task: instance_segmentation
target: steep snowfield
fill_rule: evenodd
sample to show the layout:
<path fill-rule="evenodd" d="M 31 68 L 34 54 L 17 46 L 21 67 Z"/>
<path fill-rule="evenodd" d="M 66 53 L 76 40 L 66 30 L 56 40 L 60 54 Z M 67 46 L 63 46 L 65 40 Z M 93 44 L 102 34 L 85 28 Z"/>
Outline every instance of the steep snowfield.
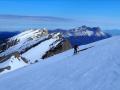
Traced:
<path fill-rule="evenodd" d="M 0 68 L 6 67 L 10 66 L 10 70 L 5 69 L 5 71 L 1 73 L 0 74 L 1 74 L 13 71 L 22 67 L 27 66 L 27 64 L 20 58 L 16 58 L 15 56 L 11 56 L 11 58 L 4 62 L 0 64 Z"/>
<path fill-rule="evenodd" d="M 0 64 L 0 74 L 6 73 L 23 67 L 26 66 L 26 62 L 28 66 L 29 65 L 37 62 L 40 61 L 43 55 L 52 48 L 54 48 L 60 43 L 63 41 L 63 38 L 60 38 L 60 33 L 56 33 L 54 34 L 53 34 L 51 38 L 48 38 L 42 42 L 37 44 L 37 45 L 32 47 L 28 50 L 22 54 L 19 54 L 19 50 L 20 52 L 21 50 L 22 49 L 17 46 L 20 44 L 23 48 L 27 47 L 26 48 L 30 45 L 34 44 L 36 43 L 30 43 L 27 45 L 25 44 L 20 42 L 20 43 L 12 47 L 11 47 L 6 51 L 9 51 L 11 53 L 13 51 L 17 50 L 18 52 L 14 53 L 10 56 L 6 57 L 6 59 L 3 59 L 2 63 L 1 61 Z M 24 32 L 18 35 L 19 36 L 26 34 L 24 35 L 26 36 L 27 33 L 26 32 L 28 31 Z M 44 38 L 38 38 L 36 39 L 40 41 L 40 40 Z M 28 39 L 26 39 L 25 37 L 25 39 L 26 42 L 25 43 L 29 42 L 29 41 L 26 41 Z M 12 37 L 11 39 L 16 37 L 17 39 L 16 35 L 15 37 Z M 23 37 L 17 37 L 21 39 Z M 9 53 L 5 51 L 4 53 Z M 36 40 L 32 40 L 33 42 Z M 6 62 L 3 62 L 4 60 Z M 17 62 L 17 66 L 16 64 Z M 13 50 L 10 50 L 11 49 Z M 21 63 L 22 62 L 24 63 Z"/>
<path fill-rule="evenodd" d="M 120 36 L 116 37 L 114 37 L 104 40 L 87 45 L 83 46 L 81 46 L 81 50 L 82 49 L 80 53 L 76 55 L 72 55 L 73 51 L 74 50 L 70 50 L 52 57 L 40 62 L 24 68 L 0 76 L 0 89 L 3 90 L 51 90 L 120 90 L 120 54 L 119 56 L 120 48 Z M 92 48 L 87 49 L 85 49 L 89 47 L 90 47 Z M 95 46 L 93 47 L 90 46 Z"/>
<path fill-rule="evenodd" d="M 53 37 L 41 43 L 35 47 L 34 47 L 23 54 L 21 55 L 24 57 L 32 63 L 33 63 L 37 60 L 38 62 L 46 52 L 47 51 L 51 49 L 52 47 L 56 47 L 61 41 L 60 37 L 59 36 L 60 33 L 57 33 L 53 35 Z"/>
<path fill-rule="evenodd" d="M 50 49 L 50 45 L 54 43 L 57 39 L 54 39 L 52 38 L 43 42 L 37 46 L 24 53 L 22 56 L 24 57 L 32 63 L 34 63 L 37 59 L 39 62 L 39 58 L 40 60 L 47 50 L 48 51 Z"/>

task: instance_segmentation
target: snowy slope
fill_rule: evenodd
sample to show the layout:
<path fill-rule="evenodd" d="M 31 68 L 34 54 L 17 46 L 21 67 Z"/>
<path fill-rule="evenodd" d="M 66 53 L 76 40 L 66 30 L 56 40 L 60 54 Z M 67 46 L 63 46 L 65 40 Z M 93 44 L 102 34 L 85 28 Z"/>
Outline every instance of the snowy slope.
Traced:
<path fill-rule="evenodd" d="M 33 45 L 36 43 L 29 43 L 32 42 L 36 42 L 36 40 L 32 39 L 32 41 L 30 41 L 26 40 L 30 37 L 33 37 L 33 35 L 27 36 L 26 34 L 28 33 L 29 35 L 30 31 L 26 31 L 18 35 L 11 38 L 9 39 L 21 39 L 19 43 L 16 45 L 11 47 L 3 53 L 8 54 L 8 50 L 11 54 L 11 52 L 16 50 L 18 52 L 13 53 L 10 55 L 9 55 L 2 60 L 1 59 L 0 66 L 0 74 L 1 74 L 13 71 L 14 70 L 21 68 L 27 65 L 35 63 L 41 60 L 43 59 L 41 59 L 44 54 L 51 49 L 55 48 L 55 47 L 64 40 L 62 39 L 64 38 L 60 37 L 60 33 L 55 33 L 51 34 L 51 38 L 49 34 L 49 37 L 48 35 L 44 37 L 48 37 L 48 38 L 34 46 Z M 28 50 L 22 54 L 19 53 L 20 50 L 21 52 L 21 48 L 18 47 L 21 46 L 24 48 L 24 49 L 32 45 L 34 47 L 32 47 Z M 39 41 L 42 39 L 37 37 L 35 38 Z M 25 33 L 25 37 L 23 39 L 25 40 L 22 40 L 22 35 L 23 37 Z M 34 30 L 36 31 L 32 31 L 35 32 L 38 30 Z M 21 62 L 23 62 L 23 66 L 22 64 Z M 39 31 L 39 32 L 43 32 L 41 31 Z M 25 44 L 28 43 L 28 45 Z M 14 64 L 18 63 L 17 64 L 17 65 Z M 25 43 L 20 43 L 23 42 Z M 36 35 L 35 33 L 34 35 Z M 43 37 L 42 38 L 43 40 Z M 16 57 L 18 58 L 15 58 Z"/>
<path fill-rule="evenodd" d="M 81 51 L 79 54 L 72 56 L 73 50 L 70 50 L 47 59 L 45 61 L 41 61 L 28 67 L 5 74 L 1 76 L 0 77 L 0 89 L 3 90 L 51 90 L 120 90 L 120 54 L 119 56 L 120 48 L 120 36 L 116 37 L 114 37 L 104 40 L 87 45 L 83 46 L 81 46 L 81 50 L 89 47 L 94 46 L 94 47 Z"/>
<path fill-rule="evenodd" d="M 15 36 L 8 39 L 8 43 L 17 42 L 16 44 L 8 48 L 6 49 L 8 50 L 3 51 L 5 52 L 0 53 L 0 56 L 5 56 L 17 51 L 20 52 L 26 51 L 25 50 L 26 48 L 30 48 L 31 47 L 37 43 L 48 38 L 48 34 L 45 32 L 48 30 L 44 29 L 34 29 L 36 30 L 32 29 L 30 30 L 28 30 L 21 33 Z"/>
<path fill-rule="evenodd" d="M 21 55 L 24 57 L 32 63 L 34 63 L 37 60 L 39 61 L 46 52 L 46 51 L 50 50 L 50 45 L 53 44 L 54 42 L 56 42 L 55 45 L 57 45 L 58 43 L 60 43 L 59 41 L 56 40 L 60 40 L 56 38 L 51 38 L 51 39 L 49 39 L 41 43 L 35 47 L 29 50 L 30 50 Z M 56 41 L 57 41 L 57 42 Z"/>
<path fill-rule="evenodd" d="M 20 57 L 18 58 L 14 57 L 16 56 L 11 56 L 11 58 L 4 62 L 0 64 L 0 68 L 6 67 L 10 67 L 10 70 L 5 69 L 3 73 L 2 71 L 0 74 L 1 74 L 13 71 L 22 67 L 27 66 L 27 65 Z"/>

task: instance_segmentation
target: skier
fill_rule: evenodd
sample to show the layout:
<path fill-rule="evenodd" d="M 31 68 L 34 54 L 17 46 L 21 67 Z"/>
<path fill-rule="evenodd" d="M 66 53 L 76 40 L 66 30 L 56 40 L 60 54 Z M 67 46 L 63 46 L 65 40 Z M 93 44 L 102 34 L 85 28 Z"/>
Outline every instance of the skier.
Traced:
<path fill-rule="evenodd" d="M 77 54 L 78 53 L 78 49 L 79 49 L 78 45 L 74 45 L 74 54 Z"/>

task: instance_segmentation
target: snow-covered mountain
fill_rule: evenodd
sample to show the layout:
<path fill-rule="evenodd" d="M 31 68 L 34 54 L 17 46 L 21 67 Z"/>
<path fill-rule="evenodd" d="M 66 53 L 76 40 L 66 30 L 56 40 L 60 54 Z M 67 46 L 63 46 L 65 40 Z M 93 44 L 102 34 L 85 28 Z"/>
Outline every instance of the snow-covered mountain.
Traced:
<path fill-rule="evenodd" d="M 1 90 L 16 90 L 14 89 L 21 90 L 69 90 L 120 90 L 120 59 L 120 54 L 119 56 L 120 48 L 120 36 L 116 36 L 118 37 L 113 37 L 103 40 L 99 41 L 86 45 L 80 46 L 80 51 L 77 55 L 73 55 L 73 49 L 67 51 L 60 54 L 58 54 L 54 56 L 41 61 L 28 67 L 25 67 L 15 71 L 0 76 L 0 86 Z"/>
<path fill-rule="evenodd" d="M 33 30 L 35 29 L 31 30 L 33 29 L 29 30 L 28 30 L 17 35 L 8 39 L 6 42 L 1 45 L 2 54 L 0 54 L 2 56 L 8 54 L 9 54 L 16 51 L 20 52 L 24 52 L 26 48 L 28 48 L 40 42 L 41 41 L 46 39 L 47 37 L 48 39 L 48 34 L 47 30 L 41 29 Z M 4 52 L 5 50 L 5 54 Z"/>
<path fill-rule="evenodd" d="M 98 27 L 88 27 L 84 25 L 84 26 L 79 27 L 67 30 L 59 29 L 53 30 L 49 32 L 61 32 L 65 38 L 69 39 L 69 40 L 74 47 L 75 44 L 79 45 L 83 45 L 87 44 L 100 40 L 105 39 L 111 37 L 111 35 L 108 35 L 110 34 L 104 32 Z"/>
<path fill-rule="evenodd" d="M 90 36 L 103 37 L 109 37 L 110 35 L 102 31 L 100 27 L 88 27 L 84 25 L 83 26 L 71 29 L 66 30 L 62 29 L 56 29 L 49 32 L 60 32 L 65 36 L 63 37 L 77 36 L 85 36 L 92 37 Z"/>
<path fill-rule="evenodd" d="M 27 64 L 27 65 L 35 63 L 42 59 L 44 59 L 46 58 L 54 55 L 65 51 L 71 48 L 72 48 L 70 42 L 68 40 L 64 39 L 60 33 L 50 33 L 50 35 L 46 29 L 38 29 L 36 30 L 29 30 L 21 33 L 13 37 L 9 38 L 7 42 L 2 44 L 1 46 L 0 61 L 0 72 L 4 73 L 7 69 L 7 73 L 8 72 L 13 70 L 16 63 L 16 61 L 21 62 L 25 63 L 24 64 L 23 66 L 19 65 L 22 67 Z M 14 63 L 12 60 L 14 56 Z M 15 67 L 16 69 L 21 67 L 17 66 L 19 67 Z M 3 48 L 4 47 L 6 48 Z"/>
<path fill-rule="evenodd" d="M 64 33 L 60 31 L 59 32 L 57 31 L 50 32 L 46 29 L 31 29 L 23 32 L 17 35 L 10 38 L 4 43 L 1 45 L 0 46 L 0 72 L 4 73 L 5 72 L 7 71 L 8 72 L 13 70 L 16 63 L 25 63 L 22 65 L 24 66 L 20 65 L 22 67 L 31 64 L 38 62 L 42 59 L 49 58 L 47 57 L 53 56 L 57 54 L 61 53 L 67 50 L 71 49 L 74 44 L 82 45 L 85 44 L 99 40 L 104 39 L 109 37 L 110 36 L 103 32 L 102 33 L 101 29 L 96 27 L 92 28 L 86 26 L 82 26 L 82 27 L 72 29 Z M 15 67 L 15 69 L 20 68 L 19 65 L 17 64 L 18 66 L 19 67 Z M 14 59 L 14 61 L 11 60 Z M 68 36 L 69 34 L 69 38 Z"/>

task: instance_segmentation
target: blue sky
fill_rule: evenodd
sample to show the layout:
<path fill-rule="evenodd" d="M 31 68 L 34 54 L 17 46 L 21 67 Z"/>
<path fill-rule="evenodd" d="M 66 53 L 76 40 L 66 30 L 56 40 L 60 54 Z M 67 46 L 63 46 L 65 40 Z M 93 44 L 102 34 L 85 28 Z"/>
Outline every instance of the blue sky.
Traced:
<path fill-rule="evenodd" d="M 99 26 L 103 28 L 101 29 L 111 29 L 116 28 L 120 29 L 120 1 L 118 0 L 0 0 L 0 31 L 2 28 L 2 30 L 7 28 L 13 30 L 11 29 L 32 28 L 37 28 L 41 27 L 52 28 L 70 28 L 79 26 L 83 25 L 94 26 Z M 17 16 L 26 16 L 22 19 L 19 17 L 16 18 L 16 15 Z M 30 16 L 32 17 L 32 19 L 27 18 L 25 17 Z M 8 15 L 14 15 L 15 17 L 15 18 L 14 18 Z M 39 18 L 37 17 L 37 18 L 34 16 L 40 16 Z M 44 18 L 47 17 L 47 20 Z M 5 17 L 2 16 L 6 15 L 5 16 Z"/>

